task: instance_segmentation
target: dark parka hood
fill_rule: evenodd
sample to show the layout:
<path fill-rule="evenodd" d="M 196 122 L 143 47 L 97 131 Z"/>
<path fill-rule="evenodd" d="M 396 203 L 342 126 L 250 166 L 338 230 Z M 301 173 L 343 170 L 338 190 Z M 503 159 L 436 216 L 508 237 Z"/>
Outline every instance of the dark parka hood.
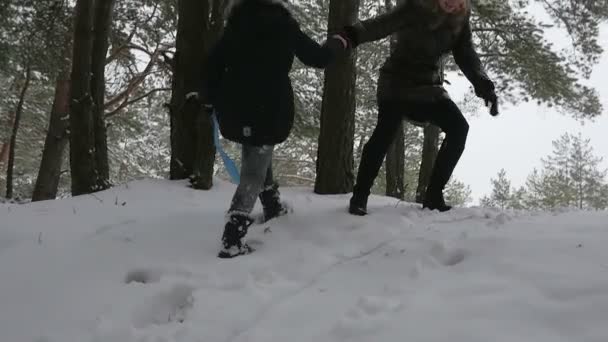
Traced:
<path fill-rule="evenodd" d="M 208 99 L 217 111 L 222 136 L 235 142 L 257 146 L 278 144 L 286 140 L 292 128 L 295 114 L 293 89 L 289 75 L 295 56 L 306 65 L 320 68 L 325 67 L 333 60 L 334 55 L 344 50 L 339 40 L 330 38 L 328 44 L 320 45 L 305 34 L 289 10 L 287 1 L 282 0 L 232 0 L 229 4 L 227 22 L 223 35 L 210 53 L 206 70 Z"/>
<path fill-rule="evenodd" d="M 233 10 L 244 4 L 248 3 L 252 3 L 271 4 L 278 5 L 283 7 L 291 13 L 290 7 L 287 0 L 229 0 L 228 4 L 225 11 L 226 17 L 229 17 Z"/>

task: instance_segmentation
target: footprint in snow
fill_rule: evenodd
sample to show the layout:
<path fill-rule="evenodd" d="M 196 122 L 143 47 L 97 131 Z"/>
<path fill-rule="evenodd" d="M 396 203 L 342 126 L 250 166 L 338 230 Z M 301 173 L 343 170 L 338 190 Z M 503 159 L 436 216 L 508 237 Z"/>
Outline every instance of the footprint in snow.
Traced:
<path fill-rule="evenodd" d="M 143 328 L 154 325 L 162 325 L 174 323 L 183 323 L 187 317 L 188 312 L 191 310 L 194 304 L 194 298 L 193 296 L 194 288 L 185 284 L 176 284 L 171 289 L 157 294 L 146 300 L 144 304 L 134 313 L 133 322 L 134 327 L 139 328 Z"/>
<path fill-rule="evenodd" d="M 504 225 L 513 219 L 512 218 L 512 217 L 504 213 L 500 213 L 489 222 L 487 224 L 488 226 L 497 228 L 500 226 Z"/>
<path fill-rule="evenodd" d="M 369 316 L 374 316 L 386 313 L 392 313 L 400 311 L 403 307 L 402 303 L 394 300 L 394 299 L 386 297 L 368 296 L 364 296 L 359 299 L 356 305 L 357 310 Z"/>
<path fill-rule="evenodd" d="M 136 223 L 136 220 L 132 219 L 129 219 L 116 223 L 104 225 L 96 229 L 93 235 L 96 236 L 102 235 L 107 233 L 117 228 Z"/>
<path fill-rule="evenodd" d="M 192 272 L 184 269 L 170 267 L 166 268 L 160 267 L 153 267 L 147 268 L 141 267 L 143 268 L 135 268 L 128 271 L 124 279 L 125 284 L 130 284 L 134 283 L 145 284 L 159 283 L 163 279 L 167 278 L 180 279 L 188 279 L 193 276 Z"/>
<path fill-rule="evenodd" d="M 163 275 L 162 271 L 158 269 L 148 269 L 143 268 L 139 269 L 135 269 L 131 270 L 126 274 L 124 282 L 127 284 L 136 283 L 145 284 L 156 283 L 160 282 Z"/>
<path fill-rule="evenodd" d="M 459 264 L 463 262 L 469 255 L 469 251 L 461 248 L 448 249 L 441 243 L 435 243 L 431 248 L 430 253 L 431 257 L 440 264 L 444 266 L 454 266 Z"/>
<path fill-rule="evenodd" d="M 342 340 L 347 341 L 372 335 L 381 330 L 385 324 L 396 313 L 402 310 L 404 306 L 402 302 L 389 297 L 365 296 L 359 299 L 353 308 L 348 311 L 336 324 L 332 329 L 331 334 Z M 368 340 L 364 337 L 363 340 Z"/>
<path fill-rule="evenodd" d="M 261 270 L 254 270 L 250 272 L 251 279 L 255 285 L 262 287 L 271 286 L 275 284 L 278 280 L 277 274 L 267 269 Z"/>

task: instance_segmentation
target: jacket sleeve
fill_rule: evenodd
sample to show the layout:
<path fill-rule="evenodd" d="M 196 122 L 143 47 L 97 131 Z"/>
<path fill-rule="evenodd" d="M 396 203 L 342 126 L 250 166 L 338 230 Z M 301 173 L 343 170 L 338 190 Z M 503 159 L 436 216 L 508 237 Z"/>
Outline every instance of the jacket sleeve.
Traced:
<path fill-rule="evenodd" d="M 217 103 L 218 92 L 225 70 L 226 66 L 225 62 L 227 45 L 226 42 L 226 34 L 224 34 L 211 49 L 208 55 L 206 64 L 204 68 L 204 72 L 200 93 L 206 104 L 216 105 Z"/>
<path fill-rule="evenodd" d="M 334 60 L 339 53 L 344 50 L 340 41 L 334 38 L 330 38 L 322 45 L 319 44 L 303 32 L 295 21 L 294 21 L 290 24 L 294 39 L 294 49 L 296 57 L 303 63 L 308 66 L 318 68 L 324 68 L 334 61 Z"/>
<path fill-rule="evenodd" d="M 489 87 L 494 88 L 493 84 L 484 70 L 479 57 L 474 47 L 472 39 L 472 31 L 467 18 L 467 22 L 461 33 L 457 43 L 452 52 L 456 63 L 467 78 L 476 89 L 483 87 Z"/>
<path fill-rule="evenodd" d="M 407 25 L 409 20 L 407 15 L 410 11 L 410 3 L 412 0 L 403 1 L 391 11 L 380 15 L 370 19 L 358 22 L 352 26 L 346 28 L 350 40 L 355 47 L 361 44 L 382 39 L 398 31 Z"/>

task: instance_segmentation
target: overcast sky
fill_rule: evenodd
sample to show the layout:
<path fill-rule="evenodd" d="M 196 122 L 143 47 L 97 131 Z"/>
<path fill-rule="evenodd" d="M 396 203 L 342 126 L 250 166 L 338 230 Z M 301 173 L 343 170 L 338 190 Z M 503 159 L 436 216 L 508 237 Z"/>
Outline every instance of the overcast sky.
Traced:
<path fill-rule="evenodd" d="M 471 186 L 475 201 L 491 191 L 490 178 L 494 177 L 501 168 L 505 169 L 514 186 L 524 185 L 525 180 L 534 167 L 540 166 L 540 159 L 552 152 L 552 142 L 567 132 L 576 134 L 580 132 L 585 138 L 589 138 L 596 154 L 604 159 L 603 167 L 608 167 L 608 90 L 608 25 L 602 27 L 600 42 L 606 50 L 601 61 L 595 68 L 592 76 L 588 83 L 599 91 L 605 113 L 593 122 L 588 121 L 583 124 L 554 110 L 529 103 L 513 106 L 502 106 L 501 115 L 495 118 L 490 116 L 486 110 L 480 110 L 479 115 L 470 119 L 470 131 L 466 150 L 455 172 L 456 177 Z M 460 99 L 469 85 L 465 78 L 458 78 L 449 89 L 455 100 Z M 552 37 L 552 41 L 560 41 L 561 37 Z"/>

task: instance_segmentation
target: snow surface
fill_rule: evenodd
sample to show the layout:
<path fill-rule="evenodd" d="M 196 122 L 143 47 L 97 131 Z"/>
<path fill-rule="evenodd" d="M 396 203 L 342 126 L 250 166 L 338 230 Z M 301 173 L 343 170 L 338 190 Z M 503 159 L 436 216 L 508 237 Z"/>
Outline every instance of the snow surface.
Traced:
<path fill-rule="evenodd" d="M 510 342 L 607 342 L 608 334 L 608 213 L 558 211 L 552 213 L 504 212 L 482 209 L 458 209 L 446 214 L 431 213 L 393 199 L 374 197 L 370 202 L 371 215 L 361 218 L 346 214 L 347 196 L 316 196 L 307 189 L 283 189 L 284 196 L 297 210 L 290 216 L 251 229 L 250 242 L 258 249 L 254 254 L 230 260 L 216 259 L 225 211 L 235 187 L 221 182 L 210 192 L 190 190 L 182 182 L 140 181 L 92 196 L 25 205 L 0 204 L 0 342 L 170 342 L 319 341 Z"/>

